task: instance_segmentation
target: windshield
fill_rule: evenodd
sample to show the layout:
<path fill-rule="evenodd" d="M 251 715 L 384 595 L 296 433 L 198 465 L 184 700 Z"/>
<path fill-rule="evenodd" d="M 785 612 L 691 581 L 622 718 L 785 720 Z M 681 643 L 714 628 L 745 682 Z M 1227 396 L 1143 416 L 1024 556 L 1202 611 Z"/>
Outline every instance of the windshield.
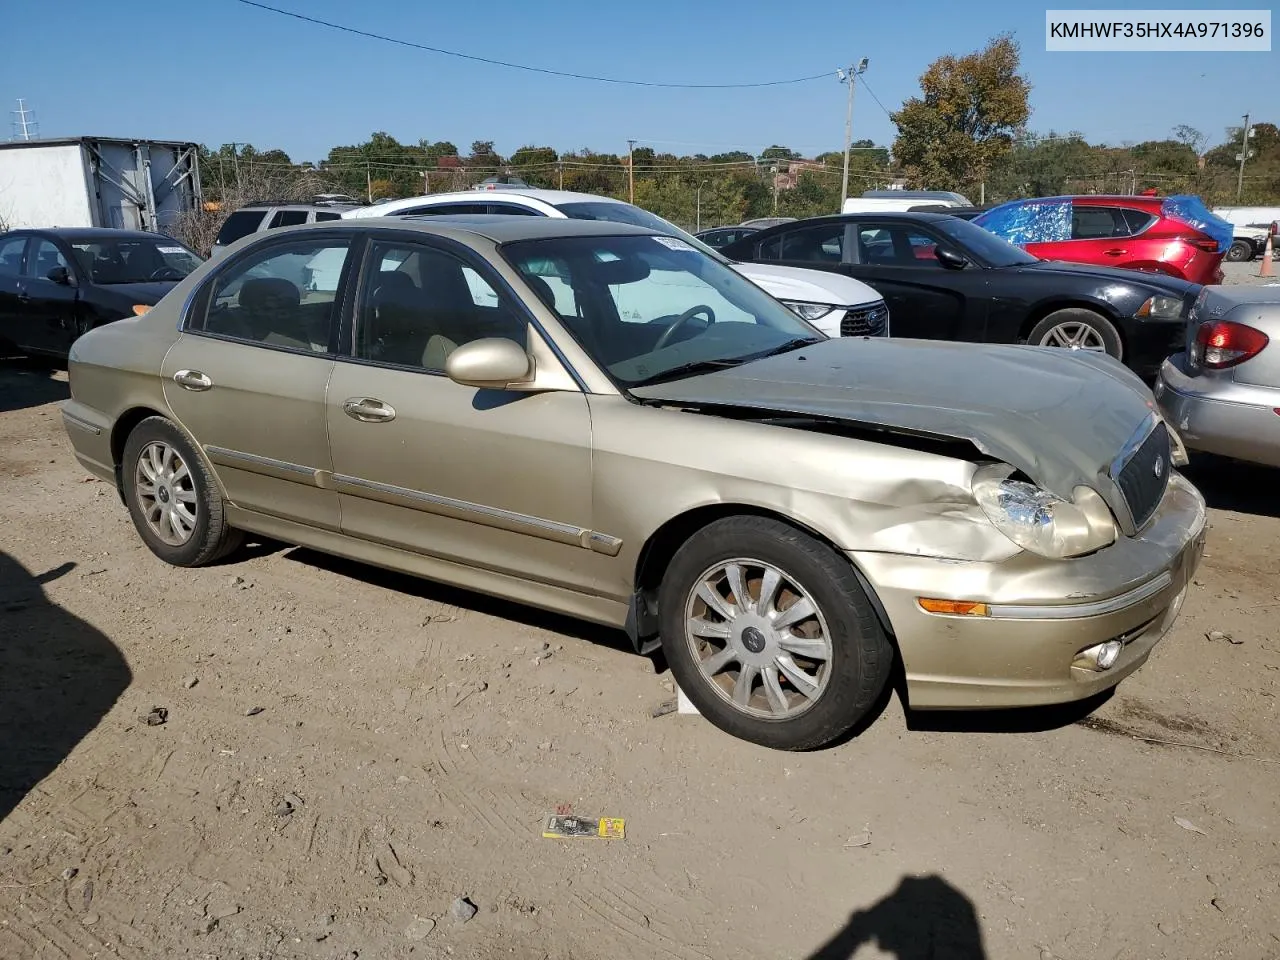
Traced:
<path fill-rule="evenodd" d="M 934 221 L 933 226 L 976 255 L 990 267 L 1003 267 L 1036 263 L 1040 259 L 987 230 L 968 221 L 953 217 Z"/>
<path fill-rule="evenodd" d="M 574 202 L 556 205 L 558 209 L 572 219 L 597 220 L 636 225 L 677 237 L 721 263 L 731 262 L 716 250 L 661 217 L 628 203 L 616 202 Z"/>
<path fill-rule="evenodd" d="M 166 238 L 136 238 L 108 239 L 76 242 L 72 245 L 79 267 L 96 284 L 118 284 L 181 280 L 203 263 L 198 254 L 176 241 Z"/>
<path fill-rule="evenodd" d="M 727 266 L 676 238 L 664 236 L 591 236 L 522 241 L 502 246 L 503 254 L 603 370 L 623 388 L 699 372 L 694 367 L 730 366 L 783 350 L 802 342 L 817 342 L 825 337 Z"/>

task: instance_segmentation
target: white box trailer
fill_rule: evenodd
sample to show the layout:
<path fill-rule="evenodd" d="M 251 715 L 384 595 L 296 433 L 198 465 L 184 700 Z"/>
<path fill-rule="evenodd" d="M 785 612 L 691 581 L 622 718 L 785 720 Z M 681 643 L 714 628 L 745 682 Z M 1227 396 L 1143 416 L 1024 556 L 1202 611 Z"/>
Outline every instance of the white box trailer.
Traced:
<path fill-rule="evenodd" d="M 182 212 L 198 208 L 201 202 L 197 145 L 193 143 L 101 137 L 78 137 L 0 143 L 0 228 L 105 227 L 164 232 Z"/>

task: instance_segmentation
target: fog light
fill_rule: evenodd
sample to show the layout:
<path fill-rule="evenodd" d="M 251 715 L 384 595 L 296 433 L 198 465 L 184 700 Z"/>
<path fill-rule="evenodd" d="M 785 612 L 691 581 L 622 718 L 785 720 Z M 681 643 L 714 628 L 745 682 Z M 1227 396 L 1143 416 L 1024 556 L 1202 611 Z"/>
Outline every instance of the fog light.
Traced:
<path fill-rule="evenodd" d="M 1119 640 L 1113 640 L 1079 651 L 1072 665 L 1097 672 L 1102 672 L 1110 669 L 1114 666 L 1123 650 L 1124 644 Z"/>

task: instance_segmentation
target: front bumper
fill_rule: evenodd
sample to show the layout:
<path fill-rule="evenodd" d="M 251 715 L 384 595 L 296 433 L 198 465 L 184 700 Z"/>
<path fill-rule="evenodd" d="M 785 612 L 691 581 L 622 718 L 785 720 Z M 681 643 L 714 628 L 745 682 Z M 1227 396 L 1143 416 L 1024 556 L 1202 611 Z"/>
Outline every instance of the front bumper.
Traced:
<path fill-rule="evenodd" d="M 1163 364 L 1153 392 L 1164 416 L 1176 429 L 1188 448 L 1200 451 L 1280 468 L 1280 390 L 1236 382 L 1227 370 L 1217 376 L 1206 375 L 1194 376 L 1187 372 L 1185 353 L 1171 357 Z"/>
<path fill-rule="evenodd" d="M 905 669 L 910 707 L 920 709 L 978 709 L 1054 704 L 1085 698 L 1111 688 L 1140 667 L 1173 623 L 1203 551 L 1206 514 L 1203 498 L 1188 481 L 1175 474 L 1155 515 L 1142 531 L 1090 556 L 1062 562 L 1023 553 L 1000 563 L 956 561 L 882 553 L 852 552 L 850 556 L 876 590 L 898 642 Z M 990 616 L 953 616 L 927 613 L 918 605 L 917 597 L 977 601 L 989 604 Z M 1080 651 L 1111 640 L 1121 640 L 1124 649 L 1111 669 L 1098 672 L 1071 665 Z"/>

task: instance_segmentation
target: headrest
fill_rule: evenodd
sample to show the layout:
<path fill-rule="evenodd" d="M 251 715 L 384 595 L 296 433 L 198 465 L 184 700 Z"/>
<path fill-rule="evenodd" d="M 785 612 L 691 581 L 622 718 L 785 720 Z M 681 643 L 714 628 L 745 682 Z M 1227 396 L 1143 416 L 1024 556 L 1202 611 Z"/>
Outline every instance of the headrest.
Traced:
<path fill-rule="evenodd" d="M 244 282 L 238 295 L 238 303 L 240 307 L 252 311 L 267 309 L 272 310 L 296 307 L 301 303 L 301 291 L 293 284 L 284 278 L 251 278 Z"/>

